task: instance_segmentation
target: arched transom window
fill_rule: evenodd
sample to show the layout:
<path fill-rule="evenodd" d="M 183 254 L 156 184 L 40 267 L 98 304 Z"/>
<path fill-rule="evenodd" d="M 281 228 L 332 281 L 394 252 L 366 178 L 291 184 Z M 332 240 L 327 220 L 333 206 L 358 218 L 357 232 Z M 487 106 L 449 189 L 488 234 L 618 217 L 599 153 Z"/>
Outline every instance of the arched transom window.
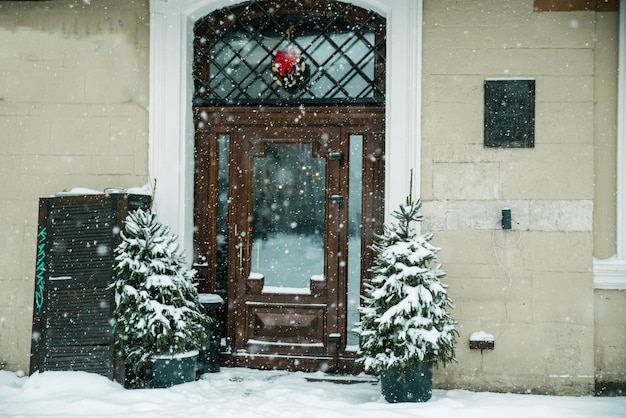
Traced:
<path fill-rule="evenodd" d="M 221 9 L 197 21 L 194 28 L 194 64 L 193 69 L 194 91 L 193 102 L 195 106 L 215 106 L 327 104 L 331 105 L 350 104 L 373 105 L 385 103 L 385 20 L 376 13 L 347 3 L 329 0 L 259 0 Z"/>

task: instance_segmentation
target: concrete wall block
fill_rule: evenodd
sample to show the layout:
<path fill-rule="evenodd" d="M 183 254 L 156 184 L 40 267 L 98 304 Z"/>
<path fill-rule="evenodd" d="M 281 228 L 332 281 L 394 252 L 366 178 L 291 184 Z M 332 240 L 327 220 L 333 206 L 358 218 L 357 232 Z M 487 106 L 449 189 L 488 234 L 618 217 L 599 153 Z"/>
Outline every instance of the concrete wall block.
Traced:
<path fill-rule="evenodd" d="M 463 144 L 464 143 L 446 143 L 438 142 L 431 144 L 432 152 L 424 157 L 431 158 L 436 162 L 460 162 L 477 163 L 493 162 L 524 161 L 529 158 L 528 154 L 534 150 L 530 149 L 485 148 L 482 138 L 483 133 L 481 132 L 480 142 Z"/>
<path fill-rule="evenodd" d="M 494 350 L 487 351 L 482 370 L 486 375 L 502 375 L 504 370 L 510 375 L 532 375 L 539 376 L 545 374 L 545 366 L 543 362 L 536 360 L 549 354 L 549 346 L 551 338 L 539 329 L 528 323 L 509 324 L 497 333 L 493 333 L 495 346 Z M 478 351 L 474 350 L 474 355 L 479 355 Z"/>
<path fill-rule="evenodd" d="M 447 103 L 440 102 L 436 103 L 425 104 L 422 109 L 422 116 L 424 123 L 422 127 L 424 137 L 431 138 L 433 142 L 438 142 L 460 144 L 482 144 L 484 131 L 482 106 L 468 103 Z"/>
<path fill-rule="evenodd" d="M 484 77 L 477 75 L 436 75 L 431 75 L 425 76 L 422 86 L 425 103 L 473 104 L 481 107 L 483 103 L 483 85 Z"/>
<path fill-rule="evenodd" d="M 593 102 L 594 98 L 594 78 L 591 76 L 550 76 L 543 75 L 535 79 L 536 97 L 537 103 L 568 103 Z"/>
<path fill-rule="evenodd" d="M 592 278 L 590 274 L 582 273 L 533 272 L 529 274 L 533 282 L 533 319 L 538 322 L 554 322 L 564 324 L 574 324 L 592 326 L 594 315 L 594 304 L 593 295 L 588 291 L 592 284 Z"/>
<path fill-rule="evenodd" d="M 424 66 L 423 70 L 426 74 L 449 75 L 479 75 L 485 77 L 499 77 L 532 76 L 538 78 L 543 75 L 556 76 L 592 76 L 594 72 L 593 49 L 536 49 L 532 48 L 516 49 L 476 49 L 459 47 L 454 49 L 436 48 L 424 49 Z"/>
<path fill-rule="evenodd" d="M 100 117 L 58 117 L 51 122 L 52 126 L 51 133 L 53 139 L 51 142 L 51 148 L 54 154 L 66 153 L 70 155 L 81 155 L 92 154 L 106 156 L 109 150 L 110 128 L 110 122 L 108 118 Z"/>
<path fill-rule="evenodd" d="M 486 230 L 477 230 L 453 231 L 448 230 L 435 233 L 433 240 L 433 244 L 441 248 L 438 254 L 439 261 L 447 268 L 454 264 L 459 266 L 470 265 L 476 265 L 478 269 L 482 265 L 496 265 L 495 259 L 493 254 L 492 245 L 491 232 Z"/>
<path fill-rule="evenodd" d="M 511 324 L 495 336 L 495 348 L 490 354 L 488 361 L 484 362 L 483 370 L 488 374 L 500 375 L 504 370 L 513 375 L 536 375 L 533 379 L 536 382 L 541 380 L 539 376 L 579 380 L 585 382 L 593 382 L 592 365 L 587 361 L 593 349 L 593 345 L 588 340 L 580 337 L 582 335 L 590 335 L 592 328 L 583 326 L 537 326 L 533 324 L 523 324 L 517 325 Z"/>
<path fill-rule="evenodd" d="M 614 325 L 617 326 L 622 326 L 626 325 L 626 291 L 618 290 L 605 290 L 595 289 L 595 313 L 597 321 L 606 326 Z"/>
<path fill-rule="evenodd" d="M 14 278 L 0 280 L 6 290 L 0 297 L 0 307 L 5 308 L 13 308 L 27 306 L 32 306 L 34 298 L 34 286 L 33 277 L 23 277 L 12 279 Z M 31 262 L 34 266 L 35 260 L 35 256 L 34 253 Z"/>
<path fill-rule="evenodd" d="M 464 263 L 446 262 L 445 257 L 438 257 L 439 262 L 442 263 L 442 269 L 447 273 L 442 281 L 449 285 L 448 293 L 462 296 L 464 289 L 469 286 L 479 286 L 481 279 L 492 279 L 497 278 L 501 280 L 503 289 L 507 281 L 506 274 L 496 261 L 490 258 L 491 262 L 480 263 L 477 259 L 475 263 Z M 512 272 L 512 274 L 518 274 L 521 272 Z"/>
<path fill-rule="evenodd" d="M 22 115 L 18 116 L 8 116 L 0 117 L 0 131 L 3 137 L 3 154 L 19 155 L 50 152 L 50 138 L 51 124 L 49 120 L 36 115 Z"/>
<path fill-rule="evenodd" d="M 433 188 L 434 198 L 438 200 L 446 199 L 449 200 L 493 200 L 501 198 L 500 172 L 499 164 L 495 163 L 485 163 L 481 164 L 465 163 L 437 163 L 434 165 Z"/>
<path fill-rule="evenodd" d="M 499 15 L 496 20 L 492 9 L 489 14 L 483 13 L 484 19 L 468 22 L 464 25 L 455 26 L 441 25 L 430 25 L 425 27 L 424 38 L 444 48 L 457 48 L 461 46 L 469 48 L 525 48 L 529 47 L 551 49 L 555 48 L 578 49 L 590 49 L 594 44 L 594 37 L 596 20 L 594 14 L 578 15 L 578 19 L 567 16 L 545 18 L 547 17 L 533 12 L 532 7 L 526 3 L 518 16 L 509 10 Z M 527 15 L 527 19 L 520 19 L 520 15 Z M 468 14 L 475 11 L 467 10 Z"/>
<path fill-rule="evenodd" d="M 24 227 L 20 225 L 4 223 L 0 226 L 0 232 L 2 235 L 3 239 L 0 243 L 0 263 L 3 267 L 0 271 L 0 282 L 7 280 L 15 280 L 23 277 L 23 273 L 19 261 L 23 255 L 23 241 Z M 0 213 L 1 216 L 14 214 L 14 211 L 18 208 L 14 201 L 0 200 L 3 207 Z M 1 287 L 6 298 L 11 291 L 11 286 L 7 285 Z M 14 216 L 11 218 L 0 218 L 1 219 L 12 219 L 14 223 L 20 216 Z"/>
<path fill-rule="evenodd" d="M 571 144 L 566 147 L 561 144 L 538 144 L 530 153 L 524 153 L 526 160 L 512 161 L 500 165 L 502 199 L 564 200 L 593 200 L 594 187 L 593 178 L 593 144 Z"/>
<path fill-rule="evenodd" d="M 424 76 L 424 82 L 422 86 L 425 103 L 472 104 L 482 108 L 484 104 L 484 89 L 483 85 L 486 77 L 482 75 L 434 75 Z M 594 103 L 594 79 L 591 75 L 583 76 L 569 76 L 539 75 L 535 79 L 536 103 Z M 615 89 L 615 84 L 605 83 L 607 89 Z"/>
<path fill-rule="evenodd" d="M 594 106 L 593 102 L 578 102 L 576 103 L 537 103 L 536 108 L 536 124 L 535 128 L 536 138 L 535 144 L 557 144 L 566 149 L 567 149 L 573 144 L 593 144 L 594 138 Z"/>
<path fill-rule="evenodd" d="M 148 133 L 147 128 L 142 129 L 143 123 L 147 126 L 148 120 L 148 112 L 140 109 L 142 111 L 130 112 L 129 114 L 121 116 L 111 116 L 109 119 L 110 129 L 109 133 L 108 152 L 109 154 L 142 156 L 147 155 L 148 137 Z"/>
<path fill-rule="evenodd" d="M 595 306 L 595 367 L 597 380 L 604 382 L 623 382 L 626 377 L 626 341 L 626 292 L 619 290 L 595 290 L 594 294 Z"/>
<path fill-rule="evenodd" d="M 0 339 L 0 361 L 4 362 L 6 370 L 28 370 L 29 362 L 30 347 L 32 323 L 32 305 L 29 307 L 23 307 L 19 306 L 9 307 L 2 307 L 2 317 L 0 317 L 0 335 L 3 335 Z"/>
<path fill-rule="evenodd" d="M 588 274 L 588 289 L 592 289 L 592 257 L 591 257 L 593 242 L 591 232 L 538 232 L 530 231 L 524 233 L 520 245 L 522 249 L 522 256 L 525 268 L 529 271 L 542 272 L 583 273 Z"/>
<path fill-rule="evenodd" d="M 593 200 L 534 200 L 529 202 L 530 214 L 530 229 L 537 231 L 591 232 L 593 229 Z"/>
<path fill-rule="evenodd" d="M 626 353 L 624 349 L 626 345 L 626 325 L 614 325 L 602 326 L 596 325 L 595 332 L 595 360 L 594 360 L 597 379 L 606 382 L 615 382 L 624 381 L 626 374 Z"/>
<path fill-rule="evenodd" d="M 446 203 L 447 210 L 446 215 L 446 222 L 447 228 L 452 230 L 475 229 L 501 229 L 502 209 L 507 208 L 511 209 L 513 220 L 513 229 L 522 230 L 526 230 L 530 229 L 529 217 L 530 207 L 529 201 L 519 200 L 471 200 L 465 201 L 451 200 Z"/>
<path fill-rule="evenodd" d="M 421 231 L 424 232 L 440 231 L 446 229 L 446 201 L 434 201 L 422 201 L 421 212 L 423 216 L 421 224 Z"/>

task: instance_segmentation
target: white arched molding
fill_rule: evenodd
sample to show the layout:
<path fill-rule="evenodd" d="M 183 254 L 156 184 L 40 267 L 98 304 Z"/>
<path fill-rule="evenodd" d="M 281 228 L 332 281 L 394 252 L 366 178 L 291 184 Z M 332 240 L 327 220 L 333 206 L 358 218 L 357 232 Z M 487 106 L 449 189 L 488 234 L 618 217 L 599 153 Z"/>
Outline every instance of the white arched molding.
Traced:
<path fill-rule="evenodd" d="M 616 221 L 617 225 L 616 238 L 616 255 L 609 259 L 603 260 L 594 259 L 594 287 L 600 289 L 626 289 L 626 22 L 626 0 L 620 0 L 619 11 L 619 31 L 618 84 L 617 145 L 617 184 Z"/>
<path fill-rule="evenodd" d="M 193 187 L 194 177 L 193 130 L 191 108 L 193 85 L 191 77 L 193 26 L 198 19 L 225 6 L 241 3 L 245 0 L 150 0 L 150 76 L 149 169 L 150 177 L 157 182 L 155 207 L 161 221 L 169 225 L 178 236 L 187 253 L 191 254 L 193 242 Z M 421 135 L 420 131 L 421 111 L 421 54 L 422 0 L 350 0 L 352 4 L 377 12 L 386 18 L 387 28 L 386 177 L 385 204 L 387 221 L 391 209 L 400 204 L 408 194 L 410 182 L 409 173 L 413 172 L 413 196 L 419 196 Z"/>

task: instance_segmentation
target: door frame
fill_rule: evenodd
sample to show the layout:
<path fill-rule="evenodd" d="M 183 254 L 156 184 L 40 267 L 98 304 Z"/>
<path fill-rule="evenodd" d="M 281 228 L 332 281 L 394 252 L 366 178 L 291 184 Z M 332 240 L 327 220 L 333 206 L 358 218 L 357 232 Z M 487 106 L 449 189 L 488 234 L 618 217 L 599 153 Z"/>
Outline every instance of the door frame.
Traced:
<path fill-rule="evenodd" d="M 155 197 L 155 208 L 163 222 L 168 224 L 178 236 L 183 247 L 191 254 L 193 246 L 194 221 L 192 209 L 194 205 L 194 139 L 193 110 L 190 105 L 193 94 L 192 64 L 193 60 L 193 28 L 196 21 L 231 2 L 227 0 L 150 0 L 150 95 L 148 165 L 150 179 L 158 179 L 158 191 Z M 423 0 L 350 0 L 352 4 L 375 11 L 385 18 L 387 26 L 386 75 L 386 178 L 395 180 L 386 182 L 385 198 L 386 220 L 391 220 L 390 209 L 402 203 L 407 195 L 420 196 L 422 46 Z M 408 178 L 412 170 L 413 182 Z"/>
<path fill-rule="evenodd" d="M 361 262 L 361 295 L 363 291 L 363 277 L 372 259 L 372 254 L 367 248 L 375 233 L 381 233 L 384 216 L 385 165 L 384 160 L 384 107 L 372 107 L 343 106 L 339 107 L 268 107 L 194 108 L 196 130 L 195 151 L 195 195 L 194 216 L 196 228 L 194 235 L 194 267 L 198 272 L 199 290 L 204 293 L 214 293 L 216 289 L 216 272 L 214 267 L 216 260 L 215 246 L 209 237 L 214 237 L 216 233 L 217 188 L 210 179 L 217 179 L 217 164 L 211 162 L 217 160 L 217 137 L 221 134 L 239 135 L 249 127 L 264 127 L 269 126 L 286 127 L 293 126 L 296 119 L 298 128 L 318 128 L 330 126 L 340 126 L 340 139 L 347 138 L 352 134 L 363 135 L 363 178 L 362 211 L 362 221 Z M 320 356 L 282 355 L 277 359 L 274 352 L 271 367 L 302 370 L 319 370 L 320 357 L 332 357 L 333 367 L 345 371 L 356 370 L 353 359 L 354 351 L 346 349 L 345 338 L 329 352 L 330 342 L 327 334 L 324 339 L 326 353 Z M 226 347 L 222 360 L 224 365 L 236 366 L 269 367 L 266 357 L 229 350 L 241 329 L 236 329 L 234 318 L 242 312 L 241 302 L 235 299 L 231 288 L 226 293 L 227 304 L 224 321 L 229 325 L 225 328 Z M 339 307 L 337 317 L 344 322 L 331 325 L 330 330 L 338 329 L 345 334 L 349 332 L 344 307 Z M 346 294 L 345 284 L 336 289 L 340 297 Z M 228 286 L 242 286 L 243 283 L 229 283 Z M 288 303 L 277 295 L 276 300 L 282 303 Z M 242 348 L 239 340 L 234 348 Z"/>

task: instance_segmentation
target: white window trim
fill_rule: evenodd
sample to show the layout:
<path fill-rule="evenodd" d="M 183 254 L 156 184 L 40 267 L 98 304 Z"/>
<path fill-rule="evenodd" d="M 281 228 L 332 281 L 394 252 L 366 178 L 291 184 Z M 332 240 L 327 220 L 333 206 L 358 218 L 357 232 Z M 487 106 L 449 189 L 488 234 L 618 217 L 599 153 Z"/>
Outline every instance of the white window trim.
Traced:
<path fill-rule="evenodd" d="M 626 289 L 626 23 L 626 0 L 620 0 L 619 11 L 619 44 L 618 71 L 617 136 L 617 189 L 616 216 L 617 230 L 616 255 L 608 259 L 602 260 L 594 259 L 593 267 L 594 275 L 594 287 L 598 289 Z"/>
<path fill-rule="evenodd" d="M 191 100 L 193 85 L 191 77 L 193 26 L 195 21 L 213 11 L 225 6 L 240 3 L 244 0 L 150 0 L 150 67 L 149 176 L 157 181 L 155 208 L 161 221 L 169 225 L 178 236 L 188 255 L 193 247 L 193 166 L 194 160 Z M 422 0 L 351 0 L 350 3 L 378 12 L 387 19 L 387 72 L 386 135 L 385 212 L 387 221 L 392 208 L 403 202 L 410 190 L 409 172 L 413 172 L 413 196 L 420 196 L 421 106 Z"/>

